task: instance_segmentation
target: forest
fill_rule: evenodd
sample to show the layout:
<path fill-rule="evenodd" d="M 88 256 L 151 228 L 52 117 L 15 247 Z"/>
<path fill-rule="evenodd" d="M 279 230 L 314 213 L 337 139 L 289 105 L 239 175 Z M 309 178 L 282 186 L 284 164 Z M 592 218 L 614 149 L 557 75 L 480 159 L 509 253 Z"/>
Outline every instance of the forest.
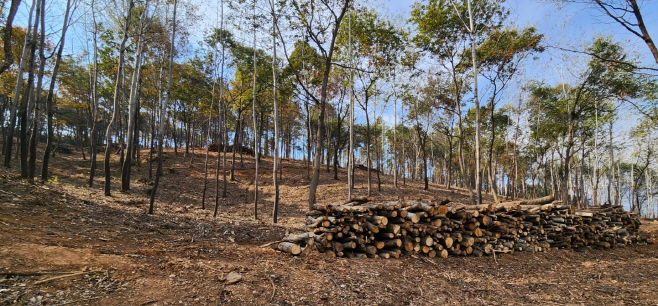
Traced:
<path fill-rule="evenodd" d="M 146 160 L 152 169 L 163 147 L 188 154 L 196 148 L 214 148 L 241 154 L 300 159 L 308 163 L 310 183 L 309 203 L 314 203 L 318 173 L 323 164 L 337 176 L 338 167 L 368 169 L 368 195 L 381 184 L 380 174 L 393 175 L 397 180 L 416 179 L 452 187 L 468 189 L 471 203 L 482 203 L 482 192 L 493 194 L 495 200 L 539 197 L 551 194 L 581 207 L 603 203 L 623 204 L 645 216 L 655 217 L 658 208 L 654 202 L 653 127 L 655 116 L 655 67 L 646 65 L 609 36 L 601 35 L 580 50 L 566 50 L 582 64 L 569 67 L 574 80 L 555 84 L 519 77 L 536 56 L 552 47 L 535 28 L 511 26 L 510 11 L 499 1 L 452 2 L 436 1 L 413 3 L 409 20 L 402 24 L 363 3 L 342 2 L 266 3 L 240 1 L 220 3 L 214 25 L 207 28 L 197 46 L 191 42 L 201 13 L 194 3 L 142 2 L 56 2 L 52 8 L 38 1 L 30 5 L 27 28 L 12 25 L 21 1 L 4 1 L 3 7 L 5 26 L 1 97 L 4 167 L 19 163 L 22 179 L 49 181 L 49 156 L 58 145 L 80 148 L 83 159 L 89 158 L 89 187 L 99 172 L 104 173 L 105 195 L 111 195 L 111 169 L 105 161 L 119 150 L 121 183 L 117 190 L 129 191 L 132 165 L 142 162 L 141 147 L 152 150 Z M 628 1 L 625 12 L 611 3 L 592 1 L 592 9 L 602 10 L 645 42 L 658 62 L 658 53 L 642 21 L 642 12 L 634 1 Z M 616 125 L 631 112 L 635 123 L 628 135 L 642 145 L 621 148 L 615 139 Z M 214 179 L 226 186 L 235 170 L 234 155 L 229 162 L 223 159 Z M 72 50 L 65 57 L 66 33 L 73 26 Z M 35 172 L 37 156 L 42 160 L 40 175 Z M 63 19 L 60 30 L 53 24 L 45 24 Z M 159 172 L 156 168 L 154 189 L 155 198 Z"/>
<path fill-rule="evenodd" d="M 643 220 L 643 244 L 658 234 L 658 164 L 656 157 L 658 106 L 658 49 L 652 39 L 657 8 L 647 0 L 535 1 L 552 11 L 581 10 L 593 15 L 603 30 L 579 41 L 555 40 L 556 32 L 578 32 L 568 24 L 545 33 L 536 22 L 521 26 L 518 0 L 420 0 L 403 4 L 380 1 L 326 0 L 221 0 L 211 3 L 189 0 L 0 0 L 0 122 L 2 150 L 0 229 L 10 245 L 0 250 L 0 304 L 144 304 L 278 304 L 364 304 L 376 297 L 382 304 L 497 303 L 504 291 L 517 293 L 510 303 L 599 303 L 603 300 L 657 302 L 650 289 L 658 271 L 657 247 L 569 254 L 545 253 L 532 274 L 544 285 L 559 281 L 560 275 L 546 275 L 549 266 L 571 265 L 601 283 L 601 270 L 610 271 L 608 282 L 634 272 L 635 293 L 609 283 L 599 289 L 578 287 L 577 275 L 570 275 L 577 296 L 563 288 L 546 289 L 545 296 L 533 296 L 531 283 L 501 289 L 495 273 L 477 276 L 483 267 L 506 262 L 504 277 L 508 286 L 524 266 L 508 254 L 514 243 L 485 251 L 495 256 L 459 269 L 465 259 L 404 259 L 380 268 L 376 262 L 345 263 L 320 256 L 288 257 L 263 246 L 308 229 L 309 222 L 334 233 L 368 224 L 385 230 L 388 222 L 425 212 L 418 220 L 436 225 L 433 215 L 455 214 L 444 221 L 477 238 L 464 246 L 461 233 L 455 247 L 437 248 L 409 225 L 404 231 L 419 237 L 417 241 L 387 240 L 379 249 L 410 242 L 408 254 L 460 255 L 459 245 L 481 255 L 491 232 L 474 235 L 491 207 L 493 220 L 507 220 L 494 205 L 550 204 L 554 212 L 524 207 L 524 212 L 560 223 L 570 231 L 571 220 L 560 215 L 577 213 L 576 220 L 595 218 L 600 207 L 616 207 L 614 211 L 600 210 L 617 237 L 621 223 L 634 227 L 622 235 L 640 235 L 633 220 Z M 379 202 L 412 200 L 459 204 L 469 212 L 441 212 L 422 203 L 372 209 L 361 224 L 347 224 L 329 205 L 372 201 Z M 424 287 L 447 286 L 444 292 L 414 292 L 416 279 L 405 278 L 397 295 L 377 287 L 377 276 L 390 287 L 406 268 L 416 278 L 440 264 L 446 271 L 440 279 L 428 274 Z M 341 258 L 343 247 L 358 249 L 359 240 L 347 240 L 320 252 Z M 530 262 L 541 244 L 521 246 Z M 481 292 L 453 292 L 473 283 L 487 289 Z M 291 283 L 294 278 L 313 279 L 306 289 Z M 400 256 L 389 249 L 362 257 Z M 129 271 L 144 276 L 148 283 L 135 282 Z M 348 279 L 363 272 L 360 287 Z M 574 238 L 559 247 L 581 247 Z M 483 214 L 469 232 L 466 220 L 476 219 Z M 287 243 L 284 252 L 299 254 Z M 195 289 L 184 294 L 169 289 Z M 359 265 L 357 274 L 346 266 Z"/>

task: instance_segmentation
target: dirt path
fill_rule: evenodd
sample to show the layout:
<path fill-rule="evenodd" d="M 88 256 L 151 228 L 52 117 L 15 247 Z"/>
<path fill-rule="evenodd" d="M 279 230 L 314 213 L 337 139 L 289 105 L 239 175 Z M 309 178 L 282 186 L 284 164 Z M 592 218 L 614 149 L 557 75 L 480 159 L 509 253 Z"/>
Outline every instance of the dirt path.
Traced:
<path fill-rule="evenodd" d="M 318 256 L 302 258 L 292 257 L 258 246 L 277 239 L 303 225 L 307 186 L 302 162 L 284 161 L 281 222 L 277 225 L 252 219 L 252 204 L 245 204 L 253 195 L 251 159 L 245 159 L 245 169 L 236 171 L 237 181 L 229 184 L 228 197 L 220 201 L 220 216 L 213 220 L 214 198 L 209 198 L 207 210 L 200 209 L 200 191 L 203 185 L 202 154 L 198 154 L 193 165 L 169 152 L 163 184 L 166 188 L 159 196 L 154 216 L 147 215 L 148 165 L 137 167 L 133 188 L 129 193 L 115 192 L 112 197 L 105 197 L 100 189 L 84 187 L 87 163 L 72 155 L 61 155 L 56 158 L 54 175 L 58 178 L 41 186 L 31 186 L 19 180 L 15 171 L 0 170 L 0 305 L 313 305 L 436 305 L 440 304 L 471 305 L 523 305 L 527 304 L 558 305 L 594 304 L 603 305 L 658 305 L 658 249 L 655 245 L 630 247 L 608 251 L 594 250 L 582 253 L 565 250 L 536 254 L 520 254 L 478 258 L 450 258 L 446 259 L 408 258 L 396 260 L 350 259 L 328 259 Z M 432 185 L 429 192 L 421 191 L 421 182 L 407 182 L 406 186 L 395 191 L 389 177 L 385 177 L 381 192 L 375 192 L 376 199 L 392 199 L 400 195 L 412 198 L 452 197 L 458 200 L 466 197 L 463 191 L 448 191 L 437 185 Z M 338 201 L 346 195 L 344 183 L 331 180 L 333 175 L 323 171 L 320 192 L 320 201 Z M 261 182 L 264 201 L 260 208 L 263 220 L 269 220 L 271 205 L 271 174 L 265 174 Z M 658 236 L 658 221 L 646 221 L 642 229 Z M 359 173 L 357 191 L 364 194 L 365 173 Z M 230 272 L 242 276 L 238 283 L 230 284 L 225 280 Z M 210 182 L 210 195 L 214 196 L 214 177 Z M 268 159 L 264 159 L 264 169 L 271 169 Z"/>

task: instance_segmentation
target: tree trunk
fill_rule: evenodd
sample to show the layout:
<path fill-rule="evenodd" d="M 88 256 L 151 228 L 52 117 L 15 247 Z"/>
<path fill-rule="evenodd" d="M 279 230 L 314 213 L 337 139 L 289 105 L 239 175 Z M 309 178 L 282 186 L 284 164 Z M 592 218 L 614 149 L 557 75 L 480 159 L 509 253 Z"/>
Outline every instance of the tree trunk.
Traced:
<path fill-rule="evenodd" d="M 259 163 L 260 135 L 258 128 L 257 115 L 256 111 L 257 107 L 256 105 L 257 101 L 256 96 L 257 92 L 256 90 L 257 82 L 256 84 L 257 79 L 256 34 L 256 23 L 254 23 L 253 40 L 253 64 L 252 99 L 252 116 L 253 122 L 254 144 L 254 160 L 255 164 L 254 187 L 254 219 L 258 219 L 258 196 L 259 194 L 258 185 L 259 175 L 258 177 Z M 256 0 L 254 0 L 253 7 L 253 14 L 252 16 L 255 20 L 256 16 Z"/>
<path fill-rule="evenodd" d="M 491 98 L 490 109 L 491 131 L 491 138 L 489 148 L 489 157 L 488 161 L 489 175 L 489 181 L 492 191 L 493 198 L 495 203 L 499 203 L 498 192 L 495 174 L 493 166 L 493 151 L 495 139 L 495 135 L 494 108 L 495 108 L 494 101 L 495 96 Z"/>
<path fill-rule="evenodd" d="M 273 210 L 273 223 L 277 224 L 279 204 L 279 186 L 277 177 L 277 173 L 279 161 L 279 117 L 278 112 L 277 89 L 277 59 L 276 38 L 276 34 L 272 36 L 273 50 L 273 59 L 272 63 L 273 75 L 273 93 L 274 123 L 274 143 L 273 166 L 273 183 L 275 191 Z M 275 10 L 275 2 L 271 0 L 271 8 L 273 28 L 276 27 L 277 18 Z"/>
<path fill-rule="evenodd" d="M 368 102 L 368 96 L 366 92 L 365 102 L 366 124 L 366 153 L 367 175 L 367 196 L 371 196 L 372 183 L 371 182 L 371 167 L 372 169 L 370 152 L 371 142 L 371 134 L 369 116 L 367 108 Z"/>
<path fill-rule="evenodd" d="M 461 109 L 460 88 L 454 70 L 454 66 L 452 75 L 455 92 L 456 101 L 456 111 L 458 118 L 458 131 L 459 145 L 458 150 L 460 169 L 463 184 L 465 184 L 469 192 L 470 200 L 473 204 L 475 201 L 469 178 L 466 175 L 465 162 L 463 150 L 464 146 L 464 140 L 463 123 Z"/>
<path fill-rule="evenodd" d="M 9 124 L 7 132 L 6 142 L 4 146 L 4 155 L 5 153 L 4 165 L 7 169 L 11 167 L 11 157 L 13 149 L 14 135 L 17 119 L 17 110 L 20 100 L 21 88 L 23 84 L 23 79 L 25 67 L 27 60 L 28 50 L 30 46 L 31 37 L 36 33 L 32 31 L 32 20 L 34 9 L 37 5 L 38 0 L 33 0 L 28 19 L 28 28 L 26 33 L 21 57 L 18 69 L 16 85 L 15 87 L 10 110 L 10 115 Z M 5 52 L 7 47 L 7 42 L 11 40 L 7 38 L 12 36 L 5 36 Z M 5 28 L 5 33 L 8 31 Z M 12 5 L 14 5 L 13 0 L 12 1 Z"/>
<path fill-rule="evenodd" d="M 236 156 L 236 152 L 238 149 L 239 131 L 241 131 L 241 122 L 242 110 L 240 107 L 236 121 L 236 126 L 234 136 L 234 140 L 232 154 L 232 159 L 230 175 L 230 181 L 234 182 L 235 180 L 235 172 Z M 242 101 L 240 98 L 240 105 Z"/>
<path fill-rule="evenodd" d="M 144 9 L 140 18 L 140 25 L 137 49 L 137 55 L 135 56 L 134 69 L 131 84 L 129 102 L 129 114 L 127 132 L 127 146 L 126 155 L 122 169 L 121 181 L 122 180 L 121 190 L 126 191 L 130 189 L 130 182 L 133 150 L 135 150 L 134 140 L 135 138 L 135 128 L 137 119 L 138 105 L 139 80 L 141 73 L 141 64 L 144 45 L 144 31 L 147 21 L 147 14 L 149 1 L 146 0 Z"/>
<path fill-rule="evenodd" d="M 105 176 L 104 193 L 106 196 L 110 196 L 111 171 L 110 168 L 110 153 L 112 149 L 111 132 L 120 108 L 119 103 L 119 96 L 122 90 L 121 86 L 123 78 L 124 60 L 127 38 L 128 40 L 128 32 L 130 24 L 132 9 L 134 5 L 134 1 L 130 0 L 129 4 L 128 11 L 124 25 L 123 38 L 119 50 L 119 62 L 117 76 L 113 98 L 113 107 L 112 116 L 106 130 L 105 138 L 106 142 L 106 148 L 104 156 L 104 172 Z"/>
<path fill-rule="evenodd" d="M 316 143 L 316 149 L 314 161 L 314 169 L 310 184 L 309 195 L 309 209 L 313 209 L 313 205 L 316 200 L 316 192 L 319 181 L 320 155 L 322 149 L 322 132 L 324 128 L 324 121 L 327 96 L 327 88 L 330 74 L 335 43 L 340 28 L 340 24 L 346 12 L 350 5 L 350 1 L 346 0 L 339 14 L 335 16 L 335 24 L 332 30 L 332 34 L 328 48 L 328 53 L 325 59 L 325 68 L 322 82 L 319 109 L 318 125 Z"/>
<path fill-rule="evenodd" d="M 92 90 L 91 136 L 90 147 L 91 154 L 90 158 L 91 160 L 89 182 L 89 187 L 93 187 L 95 173 L 97 166 L 96 162 L 97 152 L 96 146 L 97 136 L 97 132 L 96 125 L 98 113 L 98 87 L 97 89 L 98 81 L 98 48 L 97 39 L 98 25 L 95 17 L 94 0 L 92 0 L 92 8 L 91 6 L 93 23 L 93 46 L 94 50 L 93 63 Z"/>
<path fill-rule="evenodd" d="M 447 139 L 449 147 L 448 154 L 448 159 L 446 163 L 447 177 L 447 189 L 451 191 L 452 175 L 452 165 L 453 149 L 452 136 L 448 136 Z"/>
<path fill-rule="evenodd" d="M 218 102 L 218 116 L 221 138 L 220 147 L 218 144 L 218 150 L 215 181 L 216 183 L 215 202 L 215 206 L 213 214 L 213 218 L 216 218 L 218 213 L 219 199 L 219 178 L 220 156 L 224 154 L 224 163 L 223 168 L 224 182 L 223 197 L 226 198 L 226 178 L 225 165 L 226 145 L 227 141 L 225 131 L 226 128 L 225 117 L 223 116 L 224 102 L 223 90 L 224 86 L 224 71 L 225 49 L 222 35 L 220 38 L 220 42 L 222 42 L 221 68 L 220 71 L 220 94 Z M 221 2 L 221 32 L 223 36 L 224 25 L 223 12 L 223 0 Z"/>
<path fill-rule="evenodd" d="M 167 81 L 167 92 L 164 104 L 160 103 L 160 115 L 158 139 L 158 164 L 156 172 L 156 176 L 150 197 L 149 214 L 154 214 L 154 202 L 155 198 L 161 175 L 162 177 L 163 151 L 164 125 L 165 112 L 171 91 L 172 67 L 175 42 L 176 24 L 177 0 L 174 0 L 174 5 L 172 26 L 171 47 L 169 55 L 168 80 Z"/>
<path fill-rule="evenodd" d="M 202 209 L 205 209 L 205 203 L 207 187 L 208 179 L 207 180 L 208 172 L 209 148 L 211 144 L 210 140 L 210 136 L 212 128 L 212 111 L 214 107 L 215 87 L 215 81 L 213 80 L 211 95 L 211 102 L 209 115 L 208 120 L 208 128 L 206 142 L 206 149 L 204 165 L 204 184 L 202 194 L 202 201 L 201 205 Z"/>
<path fill-rule="evenodd" d="M 27 137 L 28 131 L 28 106 L 33 103 L 35 98 L 34 81 L 34 71 L 36 63 L 36 44 L 37 33 L 43 10 L 43 6 L 37 3 L 37 8 L 35 21 L 33 29 L 34 36 L 30 39 L 30 54 L 28 68 L 28 74 L 27 85 L 21 101 L 19 112 L 20 122 L 19 138 L 20 156 L 20 162 L 21 178 L 28 178 L 29 174 L 28 167 L 28 141 Z"/>
<path fill-rule="evenodd" d="M 36 150 L 39 134 L 40 112 L 41 96 L 43 81 L 43 77 L 45 69 L 45 63 L 46 59 L 44 51 L 45 39 L 45 0 L 41 0 L 41 32 L 39 46 L 39 53 L 40 65 L 37 79 L 37 86 L 34 101 L 33 119 L 29 146 L 28 175 L 28 182 L 33 184 L 34 180 L 36 164 Z"/>
<path fill-rule="evenodd" d="M 478 93 L 478 82 L 477 78 L 478 72 L 477 66 L 476 49 L 475 33 L 473 13 L 471 5 L 471 0 L 467 0 L 469 15 L 469 25 L 470 23 L 469 31 L 471 39 L 471 45 L 473 69 L 473 87 L 474 101 L 476 113 L 475 126 L 475 144 L 476 156 L 475 183 L 477 194 L 477 204 L 481 204 L 482 200 L 482 195 L 481 191 L 482 187 L 481 168 L 481 155 L 480 132 L 480 109 Z"/>

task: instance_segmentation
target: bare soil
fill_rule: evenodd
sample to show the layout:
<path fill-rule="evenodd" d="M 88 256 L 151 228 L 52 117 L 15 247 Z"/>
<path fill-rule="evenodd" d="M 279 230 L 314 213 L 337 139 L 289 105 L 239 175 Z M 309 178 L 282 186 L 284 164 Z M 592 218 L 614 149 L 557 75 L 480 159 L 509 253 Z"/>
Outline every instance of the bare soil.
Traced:
<path fill-rule="evenodd" d="M 658 247 L 653 245 L 581 252 L 562 250 L 536 254 L 528 253 L 477 258 L 454 257 L 442 259 L 408 257 L 401 259 L 329 259 L 322 256 L 294 257 L 258 246 L 279 239 L 287 232 L 300 231 L 304 223 L 308 190 L 307 170 L 303 161 L 284 160 L 279 224 L 271 223 L 273 195 L 271 158 L 263 158 L 261 165 L 259 220 L 253 218 L 254 160 L 245 156 L 243 168 L 237 157 L 235 181 L 228 183 L 227 198 L 220 197 L 223 183 L 220 171 L 218 218 L 212 218 L 215 201 L 215 167 L 218 153 L 211 153 L 206 209 L 201 209 L 201 194 L 204 183 L 204 151 L 197 150 L 193 163 L 181 152 L 166 151 L 164 175 L 157 198 L 155 215 L 148 215 L 149 164 L 135 166 L 131 191 L 119 193 L 118 160 L 113 156 L 113 195 L 106 198 L 102 190 L 102 169 L 98 172 L 94 188 L 87 187 L 89 161 L 82 160 L 80 152 L 59 155 L 54 159 L 52 179 L 44 184 L 30 185 L 20 179 L 17 168 L 0 170 L 0 305 L 411 305 L 523 305 L 530 304 L 553 305 L 658 305 Z M 390 177 L 384 175 L 380 192 L 373 173 L 373 195 L 376 200 L 446 198 L 465 202 L 469 195 L 463 190 L 432 184 L 429 191 L 422 190 L 422 182 L 408 180 L 396 190 Z M 341 168 L 338 182 L 323 167 L 318 195 L 318 203 L 345 201 L 347 196 L 346 172 Z M 642 231 L 658 237 L 658 221 L 644 219 Z M 357 174 L 357 194 L 366 194 L 366 174 L 360 170 Z M 226 278 L 231 271 L 243 277 L 232 285 Z M 229 152 L 226 168 L 231 165 Z"/>

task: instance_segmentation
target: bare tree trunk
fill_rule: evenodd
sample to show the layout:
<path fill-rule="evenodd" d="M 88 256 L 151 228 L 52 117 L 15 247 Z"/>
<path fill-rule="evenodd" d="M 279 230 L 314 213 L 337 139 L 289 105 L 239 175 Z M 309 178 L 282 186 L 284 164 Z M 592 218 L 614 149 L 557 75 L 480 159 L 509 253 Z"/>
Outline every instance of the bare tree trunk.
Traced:
<path fill-rule="evenodd" d="M 320 97 L 319 110 L 318 125 L 316 143 L 316 149 L 314 161 L 314 169 L 310 184 L 309 195 L 309 209 L 312 209 L 316 199 L 316 195 L 317 187 L 319 182 L 320 154 L 323 148 L 322 133 L 324 126 L 324 119 L 326 110 L 327 90 L 328 83 L 331 70 L 334 48 L 337 35 L 340 28 L 340 24 L 347 10 L 350 6 L 350 1 L 346 0 L 338 14 L 334 14 L 335 22 L 332 31 L 330 42 L 328 48 L 328 52 L 325 59 L 325 68 L 322 83 Z"/>
<path fill-rule="evenodd" d="M 110 153 L 112 149 L 111 132 L 120 108 L 119 101 L 119 96 L 122 91 L 121 86 L 123 78 L 123 74 L 126 44 L 128 37 L 128 31 L 129 29 L 132 10 L 134 6 L 134 0 L 129 0 L 128 12 L 125 21 L 122 41 L 119 50 L 119 62 L 113 100 L 113 111 L 112 116 L 106 130 L 105 138 L 106 142 L 106 148 L 104 156 L 104 172 L 105 176 L 104 193 L 106 196 L 110 196 L 111 171 L 110 168 Z"/>
<path fill-rule="evenodd" d="M 494 97 L 491 98 L 490 109 L 491 131 L 491 138 L 489 146 L 489 158 L 488 162 L 489 174 L 489 181 L 492 191 L 493 198 L 495 203 L 499 203 L 498 193 L 498 189 L 496 183 L 496 179 L 494 170 L 493 165 L 493 151 L 495 139 L 495 128 L 494 107 L 495 109 L 494 101 Z"/>
<path fill-rule="evenodd" d="M 351 200 L 354 196 L 354 148 L 354 87 L 353 78 L 354 74 L 352 69 L 350 69 L 349 76 L 349 87 L 348 91 L 349 95 L 349 136 L 348 159 L 348 200 Z M 353 64 L 352 39 L 351 33 L 352 23 L 352 12 L 350 11 L 348 18 L 348 49 L 350 65 L 351 67 Z"/>
<path fill-rule="evenodd" d="M 480 109 L 478 93 L 478 84 L 477 79 L 478 71 L 477 67 L 476 48 L 474 20 L 471 4 L 471 0 L 467 0 L 470 28 L 469 30 L 471 38 L 471 45 L 473 68 L 473 85 L 474 101 L 476 112 L 476 120 L 475 124 L 476 136 L 475 134 L 476 164 L 475 175 L 476 179 L 475 183 L 477 194 L 477 204 L 481 204 L 482 200 L 482 195 L 481 191 L 482 187 L 481 168 L 481 160 L 480 127 Z"/>
<path fill-rule="evenodd" d="M 307 153 L 306 168 L 307 172 L 306 175 L 308 180 L 310 180 L 310 172 L 311 166 L 310 168 L 311 160 L 311 142 L 312 144 L 311 135 L 311 122 L 309 104 L 310 103 L 308 98 L 306 95 L 305 100 L 305 107 L 307 115 L 306 118 L 307 122 L 306 123 L 306 129 L 307 135 L 306 139 L 307 145 Z"/>
<path fill-rule="evenodd" d="M 95 173 L 97 166 L 96 162 L 97 152 L 96 146 L 97 134 L 96 125 L 98 113 L 98 87 L 97 89 L 98 81 L 98 46 L 97 42 L 98 26 L 95 15 L 94 4 L 95 0 L 92 0 L 91 11 L 92 9 L 93 29 L 93 44 L 94 52 L 93 63 L 92 92 L 91 137 L 90 146 L 91 154 L 90 158 L 91 160 L 89 182 L 89 187 L 93 187 Z"/>
<path fill-rule="evenodd" d="M 608 204 L 613 204 L 612 190 L 613 180 L 615 179 L 614 174 L 614 162 L 613 141 L 612 134 L 613 124 L 612 117 L 609 124 L 609 142 L 608 146 L 609 152 L 609 162 L 607 192 L 607 200 Z"/>
<path fill-rule="evenodd" d="M 206 149 L 204 167 L 204 185 L 202 193 L 202 209 L 205 209 L 205 203 L 207 187 L 208 179 L 207 180 L 208 172 L 209 148 L 211 144 L 210 140 L 210 136 L 212 128 L 212 111 L 214 107 L 215 85 L 215 81 L 213 80 L 211 95 L 211 102 L 209 115 L 208 120 L 208 128 L 206 142 Z"/>
<path fill-rule="evenodd" d="M 154 160 L 153 155 L 155 147 L 156 127 L 156 118 L 156 114 L 158 111 L 159 106 L 162 102 L 162 88 L 163 84 L 162 80 L 163 76 L 164 64 L 163 62 L 160 66 L 158 77 L 158 84 L 157 88 L 158 94 L 158 109 L 154 105 L 151 120 L 151 134 L 149 156 L 149 180 L 152 180 L 153 162 Z"/>
<path fill-rule="evenodd" d="M 24 69 L 27 61 L 28 51 L 30 47 L 30 42 L 36 30 L 32 32 L 32 19 L 34 10 L 39 0 L 33 0 L 28 20 L 28 27 L 24 42 L 21 58 L 18 69 L 16 85 L 15 87 L 10 110 L 10 115 L 9 126 L 7 132 L 6 143 L 4 146 L 5 151 L 4 152 L 5 156 L 4 165 L 7 169 L 11 167 L 11 158 L 13 147 L 14 135 L 17 119 L 17 109 L 20 99 L 21 88 L 23 84 Z M 5 42 L 9 41 L 5 35 Z M 37 10 L 37 16 L 39 13 Z M 6 42 L 5 47 L 6 49 Z"/>
<path fill-rule="evenodd" d="M 222 149 L 221 149 L 223 158 L 222 169 L 224 188 L 222 188 L 222 198 L 226 198 L 226 189 L 227 185 L 226 174 L 226 154 L 228 142 L 228 135 L 226 121 L 226 103 L 224 100 L 224 74 L 225 46 L 223 40 L 219 39 L 222 43 L 222 59 L 219 80 L 219 112 L 222 128 Z M 222 11 L 221 22 L 222 34 L 224 27 L 224 0 L 221 1 Z M 213 214 L 213 218 L 217 218 L 217 210 L 219 207 L 219 198 L 215 197 L 215 210 Z M 217 169 L 219 169 L 219 153 L 217 156 Z"/>
<path fill-rule="evenodd" d="M 368 112 L 367 108 L 368 102 L 367 103 L 368 98 L 366 93 L 365 111 L 366 115 L 366 153 L 367 175 L 367 196 L 371 196 L 372 183 L 371 182 L 371 167 L 372 169 L 370 152 L 371 142 L 371 137 L 370 124 Z"/>
<path fill-rule="evenodd" d="M 158 140 L 158 164 L 156 172 L 156 176 L 150 197 L 149 214 L 154 214 L 154 202 L 155 198 L 161 175 L 162 177 L 163 151 L 164 125 L 164 120 L 171 90 L 172 69 L 173 63 L 173 58 L 175 47 L 177 0 L 174 0 L 174 5 L 172 26 L 171 47 L 169 55 L 169 61 L 167 85 L 167 90 L 164 103 L 160 103 L 160 114 Z"/>
<path fill-rule="evenodd" d="M 20 123 L 19 137 L 21 178 L 28 178 L 29 174 L 28 163 L 28 155 L 29 145 L 27 137 L 28 131 L 28 106 L 34 103 L 35 98 L 34 73 L 36 62 L 36 54 L 37 44 L 36 39 L 40 21 L 42 20 L 43 10 L 43 3 L 37 3 L 37 9 L 33 32 L 35 35 L 31 37 L 30 46 L 30 54 L 28 68 L 28 76 L 26 89 L 21 100 L 21 103 L 19 111 Z"/>
<path fill-rule="evenodd" d="M 224 182 L 223 197 L 226 198 L 226 181 L 225 164 L 226 146 L 227 140 L 225 136 L 226 123 L 223 114 L 224 103 L 225 103 L 223 94 L 224 82 L 224 70 L 225 50 L 223 38 L 224 21 L 223 17 L 224 9 L 224 3 L 223 0 L 220 3 L 221 8 L 220 31 L 222 33 L 219 40 L 222 45 L 221 65 L 220 74 L 220 94 L 218 102 L 218 116 L 221 138 L 221 146 L 218 145 L 218 150 L 215 181 L 216 185 L 215 196 L 215 206 L 213 214 L 213 218 L 216 218 L 218 213 L 219 201 L 219 178 L 220 156 L 224 154 L 224 164 L 223 168 Z"/>
<path fill-rule="evenodd" d="M 253 129 L 254 137 L 254 157 L 255 165 L 254 188 L 254 218 L 258 220 L 258 197 L 259 193 L 258 186 L 259 177 L 258 173 L 259 167 L 260 135 L 258 128 L 257 116 L 256 109 L 257 109 L 256 105 L 257 101 L 256 97 L 257 75 L 256 30 L 256 24 L 254 19 L 253 46 L 253 68 L 252 108 Z M 253 14 L 252 16 L 255 20 L 256 16 L 256 0 L 254 0 L 253 7 Z"/>
<path fill-rule="evenodd" d="M 138 105 L 139 80 L 141 75 L 141 64 L 144 45 L 144 32 L 146 25 L 149 0 L 146 0 L 144 9 L 140 18 L 140 25 L 138 42 L 137 47 L 137 53 L 135 57 L 134 69 L 131 84 L 129 102 L 129 114 L 127 132 L 127 148 L 126 155 L 122 169 L 121 181 L 122 180 L 121 190 L 126 191 L 130 189 L 130 182 L 133 150 L 135 150 L 134 137 L 135 139 L 135 128 L 137 119 Z"/>
<path fill-rule="evenodd" d="M 380 174 L 382 170 L 381 166 L 380 155 L 380 150 L 383 150 L 383 141 L 382 141 L 381 145 L 382 147 L 380 149 L 380 144 L 376 135 L 375 138 L 375 151 L 377 163 L 377 173 L 376 171 L 377 177 L 377 186 L 378 192 L 381 192 L 381 178 Z M 382 119 L 382 127 L 381 132 L 383 136 L 383 134 L 384 127 L 383 124 L 383 117 Z M 376 125 L 377 125 L 375 120 L 375 132 L 376 130 Z"/>
<path fill-rule="evenodd" d="M 39 55 L 40 65 L 37 79 L 37 86 L 34 101 L 33 119 L 29 145 L 28 174 L 28 182 L 32 184 L 34 183 L 35 169 L 36 165 L 36 153 L 37 139 L 39 135 L 40 112 L 41 96 L 43 81 L 43 77 L 45 69 L 45 63 L 46 59 L 44 51 L 45 37 L 45 0 L 41 0 L 41 32 L 39 46 Z"/>
<path fill-rule="evenodd" d="M 235 181 L 235 172 L 236 156 L 236 152 L 238 149 L 239 131 L 241 131 L 241 121 L 242 111 L 241 104 L 242 100 L 240 98 L 240 110 L 238 111 L 238 115 L 236 119 L 236 126 L 234 136 L 232 154 L 232 158 L 230 176 L 229 180 L 233 182 Z"/>
<path fill-rule="evenodd" d="M 277 176 L 279 161 L 279 117 L 278 112 L 277 89 L 277 60 L 276 37 L 276 32 L 273 36 L 273 58 L 272 62 L 273 78 L 273 93 L 274 121 L 274 143 L 273 166 L 273 183 L 275 191 L 275 195 L 273 209 L 273 223 L 277 223 L 279 204 L 279 186 Z M 270 2 L 271 8 L 273 28 L 276 28 L 277 18 L 275 10 L 275 3 L 273 0 Z"/>
<path fill-rule="evenodd" d="M 452 178 L 452 165 L 453 149 L 452 136 L 448 136 L 446 137 L 448 144 L 448 158 L 446 162 L 447 180 L 446 184 L 448 190 L 451 190 Z"/>
<path fill-rule="evenodd" d="M 470 181 L 466 174 L 464 152 L 463 153 L 464 143 L 464 139 L 463 124 L 461 108 L 460 90 L 457 78 L 456 78 L 454 70 L 454 66 L 452 75 L 455 92 L 456 101 L 456 113 L 458 117 L 458 133 L 459 143 L 458 150 L 460 170 L 462 182 L 468 189 L 471 203 L 475 202 L 473 191 L 471 187 Z"/>

